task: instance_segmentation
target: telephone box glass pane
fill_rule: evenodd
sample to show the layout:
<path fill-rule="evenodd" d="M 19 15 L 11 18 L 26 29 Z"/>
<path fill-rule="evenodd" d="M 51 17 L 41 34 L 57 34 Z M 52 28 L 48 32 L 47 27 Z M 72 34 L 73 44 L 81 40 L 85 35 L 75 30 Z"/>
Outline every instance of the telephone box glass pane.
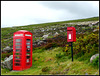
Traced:
<path fill-rule="evenodd" d="M 20 57 L 18 56 L 16 56 L 16 59 L 20 59 Z"/>
<path fill-rule="evenodd" d="M 26 62 L 29 62 L 29 60 L 28 58 Z"/>
<path fill-rule="evenodd" d="M 30 43 L 25 43 L 28 45 L 30 45 Z"/>
<path fill-rule="evenodd" d="M 27 48 L 30 48 L 30 46 L 27 46 Z"/>
<path fill-rule="evenodd" d="M 16 39 L 16 42 L 20 42 L 22 40 L 20 39 Z"/>
<path fill-rule="evenodd" d="M 20 45 L 22 43 L 16 43 L 16 45 Z"/>
<path fill-rule="evenodd" d="M 27 59 L 31 57 L 29 56 L 27 56 Z"/>
<path fill-rule="evenodd" d="M 20 50 L 18 49 L 16 49 L 16 52 L 20 52 Z"/>
<path fill-rule="evenodd" d="M 20 64 L 19 63 L 15 63 L 15 66 L 20 66 Z"/>
<path fill-rule="evenodd" d="M 20 53 L 16 53 L 16 55 L 20 55 Z"/>
<path fill-rule="evenodd" d="M 20 46 L 16 46 L 16 48 L 20 48 Z"/>
<path fill-rule="evenodd" d="M 30 55 L 30 53 L 27 53 L 27 55 Z"/>
<path fill-rule="evenodd" d="M 20 60 L 15 60 L 15 62 L 20 62 Z"/>
<path fill-rule="evenodd" d="M 27 49 L 27 52 L 30 52 L 30 49 Z"/>
<path fill-rule="evenodd" d="M 30 42 L 30 39 L 27 39 L 27 42 Z"/>

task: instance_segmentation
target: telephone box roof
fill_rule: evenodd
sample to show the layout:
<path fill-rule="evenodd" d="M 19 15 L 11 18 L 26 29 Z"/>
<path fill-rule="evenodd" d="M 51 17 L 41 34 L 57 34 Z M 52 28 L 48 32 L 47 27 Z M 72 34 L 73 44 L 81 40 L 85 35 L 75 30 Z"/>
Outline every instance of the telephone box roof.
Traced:
<path fill-rule="evenodd" d="M 28 33 L 33 34 L 31 32 L 24 30 L 21 30 L 17 31 L 13 34 L 18 33 Z"/>
<path fill-rule="evenodd" d="M 30 31 L 22 30 L 20 30 L 18 31 L 16 32 L 28 32 Z"/>

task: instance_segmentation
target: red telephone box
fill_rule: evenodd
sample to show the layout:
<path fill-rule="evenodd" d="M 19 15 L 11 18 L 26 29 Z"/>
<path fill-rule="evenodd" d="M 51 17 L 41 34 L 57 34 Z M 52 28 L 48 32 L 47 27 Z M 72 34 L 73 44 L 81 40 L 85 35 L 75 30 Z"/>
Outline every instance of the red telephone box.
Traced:
<path fill-rule="evenodd" d="M 13 70 L 23 70 L 31 67 L 32 65 L 32 33 L 28 31 L 24 30 L 22 30 L 15 32 L 13 35 Z"/>
<path fill-rule="evenodd" d="M 67 27 L 67 42 L 75 42 L 76 40 L 76 31 L 75 27 Z"/>

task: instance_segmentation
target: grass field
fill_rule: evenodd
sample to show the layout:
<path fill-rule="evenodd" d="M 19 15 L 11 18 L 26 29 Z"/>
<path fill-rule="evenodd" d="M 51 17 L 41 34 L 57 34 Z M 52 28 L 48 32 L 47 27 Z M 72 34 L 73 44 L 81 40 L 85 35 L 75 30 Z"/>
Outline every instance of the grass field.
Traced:
<path fill-rule="evenodd" d="M 58 59 L 56 58 L 56 54 L 60 53 L 63 54 L 62 49 L 64 48 L 58 47 L 56 48 L 55 48 L 51 50 L 44 50 L 44 51 L 40 53 L 34 52 L 32 58 L 33 56 L 33 60 L 32 67 L 26 70 L 20 71 L 15 71 L 17 72 L 12 71 L 4 70 L 6 69 L 1 69 L 1 74 L 4 75 L 57 75 L 57 74 L 61 75 L 59 74 L 64 75 L 85 75 L 87 73 L 90 75 L 98 75 L 99 73 L 99 69 L 95 68 L 91 66 L 88 65 L 90 64 L 87 64 L 81 61 L 79 61 L 76 59 L 74 59 L 73 63 L 70 57 L 70 59 L 66 56 L 61 57 L 63 58 Z M 44 68 L 44 71 L 41 70 Z M 35 51 L 34 49 L 33 51 Z"/>

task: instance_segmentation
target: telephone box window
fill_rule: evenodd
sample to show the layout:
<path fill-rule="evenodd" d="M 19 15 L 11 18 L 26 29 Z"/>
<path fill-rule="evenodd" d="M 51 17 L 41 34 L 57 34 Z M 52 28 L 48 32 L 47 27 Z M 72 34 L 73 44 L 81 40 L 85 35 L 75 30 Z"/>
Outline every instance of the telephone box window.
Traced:
<path fill-rule="evenodd" d="M 30 49 L 27 49 L 27 52 L 30 52 Z"/>
<path fill-rule="evenodd" d="M 16 49 L 16 52 L 20 52 L 20 50 L 18 49 Z"/>
<path fill-rule="evenodd" d="M 27 56 L 27 59 L 31 57 L 29 56 Z"/>
<path fill-rule="evenodd" d="M 16 48 L 20 48 L 20 46 L 16 46 Z"/>
<path fill-rule="evenodd" d="M 20 53 L 16 53 L 16 55 L 20 55 Z"/>
<path fill-rule="evenodd" d="M 16 42 L 20 42 L 22 40 L 20 39 L 16 39 Z"/>
<path fill-rule="evenodd" d="M 30 53 L 27 53 L 27 55 L 30 55 Z"/>
<path fill-rule="evenodd" d="M 16 62 L 20 62 L 20 60 L 15 60 Z"/>
<path fill-rule="evenodd" d="M 30 39 L 27 39 L 27 42 L 30 42 Z"/>
<path fill-rule="evenodd" d="M 16 56 L 16 59 L 20 59 L 20 57 L 18 56 Z"/>
<path fill-rule="evenodd" d="M 20 64 L 19 63 L 15 63 L 15 66 L 20 66 Z"/>
<path fill-rule="evenodd" d="M 29 62 L 29 60 L 28 58 L 26 62 Z"/>
<path fill-rule="evenodd" d="M 27 48 L 30 48 L 30 46 L 27 46 Z"/>
<path fill-rule="evenodd" d="M 25 43 L 28 45 L 30 45 L 30 43 Z"/>
<path fill-rule="evenodd" d="M 16 45 L 20 45 L 22 43 L 16 43 Z"/>

